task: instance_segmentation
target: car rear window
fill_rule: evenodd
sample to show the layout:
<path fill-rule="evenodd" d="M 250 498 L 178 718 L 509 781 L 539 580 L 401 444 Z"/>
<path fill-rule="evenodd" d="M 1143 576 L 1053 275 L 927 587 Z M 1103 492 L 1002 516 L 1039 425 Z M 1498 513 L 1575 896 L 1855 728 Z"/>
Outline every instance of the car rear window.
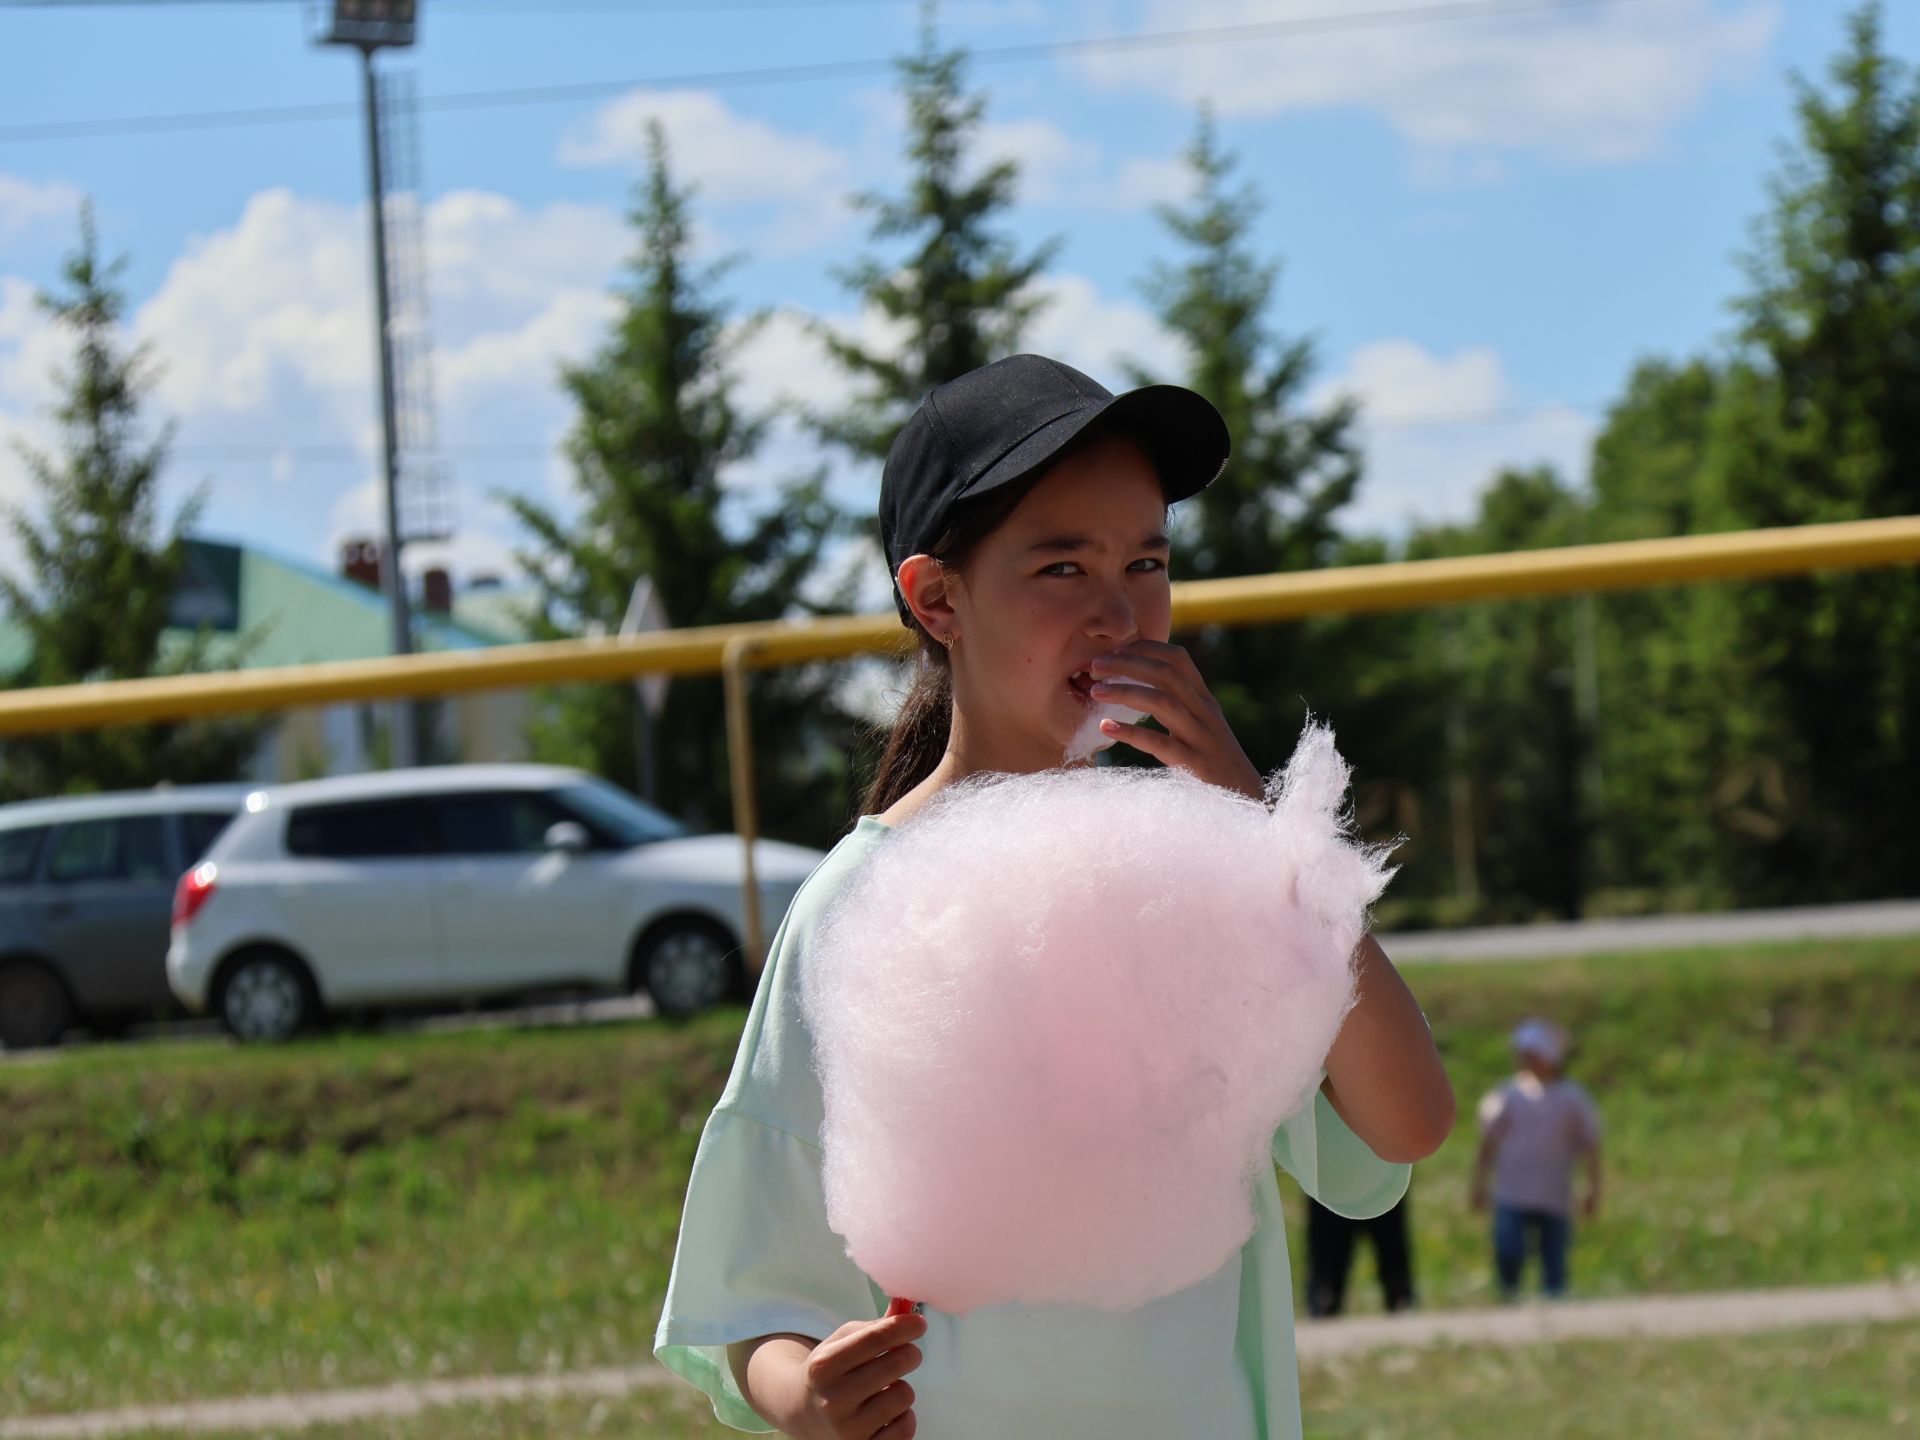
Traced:
<path fill-rule="evenodd" d="M 289 814 L 286 845 L 290 854 L 320 858 L 346 859 L 414 856 L 433 852 L 429 811 L 422 800 L 408 798 L 299 807 Z"/>
<path fill-rule="evenodd" d="M 31 880 L 39 850 L 50 827 L 34 826 L 0 831 L 0 885 L 21 885 Z"/>
<path fill-rule="evenodd" d="M 195 865 L 210 849 L 234 818 L 234 812 L 183 812 L 178 817 L 184 859 L 189 866 Z"/>

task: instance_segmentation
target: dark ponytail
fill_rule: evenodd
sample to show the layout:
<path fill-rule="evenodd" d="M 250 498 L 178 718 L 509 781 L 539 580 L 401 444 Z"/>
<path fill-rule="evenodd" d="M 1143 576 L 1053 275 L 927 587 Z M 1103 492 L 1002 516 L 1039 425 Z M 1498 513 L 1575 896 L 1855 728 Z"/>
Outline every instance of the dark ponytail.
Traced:
<path fill-rule="evenodd" d="M 911 626 L 920 642 L 913 684 L 903 700 L 890 729 L 879 764 L 862 802 L 862 814 L 876 814 L 888 809 L 929 775 L 943 756 L 949 738 L 952 710 L 950 655 L 915 622 Z"/>

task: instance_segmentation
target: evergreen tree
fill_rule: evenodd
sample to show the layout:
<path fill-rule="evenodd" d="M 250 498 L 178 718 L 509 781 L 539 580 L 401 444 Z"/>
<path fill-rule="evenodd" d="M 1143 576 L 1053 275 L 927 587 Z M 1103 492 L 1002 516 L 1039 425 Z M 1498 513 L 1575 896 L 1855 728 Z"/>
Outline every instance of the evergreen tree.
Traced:
<path fill-rule="evenodd" d="M 1478 887 L 1490 916 L 1521 921 L 1545 913 L 1577 919 L 1592 887 L 1588 809 L 1581 791 L 1587 737 L 1577 709 L 1577 599 L 1544 597 L 1448 608 L 1409 617 L 1428 679 L 1426 704 L 1452 723 L 1431 764 L 1435 814 L 1462 802 L 1437 784 L 1443 764 L 1464 784 L 1471 835 L 1448 829 L 1449 845 L 1471 844 Z M 1409 537 L 1407 559 L 1510 552 L 1578 544 L 1587 525 L 1584 502 L 1550 466 L 1500 472 L 1481 496 L 1471 524 L 1428 528 Z"/>
<path fill-rule="evenodd" d="M 731 363 L 745 328 L 729 326 L 729 309 L 712 295 L 721 268 L 691 261 L 690 191 L 674 184 L 662 131 L 655 125 L 649 134 L 649 163 L 631 219 L 640 235 L 611 335 L 591 362 L 562 371 L 579 413 L 567 442 L 583 505 L 571 522 L 524 496 L 503 497 L 539 543 L 518 557 L 543 591 L 542 633 L 557 635 L 618 627 L 637 578 L 648 576 L 675 627 L 774 619 L 793 610 L 844 609 L 846 596 L 801 597 L 802 587 L 816 576 L 824 547 L 844 527 L 816 475 L 788 482 L 757 512 L 725 524 L 740 502 L 725 484 L 729 472 L 758 453 L 767 423 L 736 403 Z M 759 794 L 766 831 L 799 840 L 828 840 L 846 811 L 844 758 L 850 738 L 828 695 L 831 670 L 757 673 L 753 687 Z M 660 805 L 697 826 L 720 829 L 731 823 L 723 701 L 717 678 L 674 679 L 656 733 Z M 550 693 L 535 735 L 536 752 L 637 788 L 635 694 L 630 684 L 562 687 Z"/>
<path fill-rule="evenodd" d="M 1767 727 L 1752 657 L 1726 642 L 1737 630 L 1742 586 L 1708 583 L 1616 592 L 1596 598 L 1598 683 L 1603 700 L 1598 735 L 1600 849 L 1596 861 L 1609 885 L 1690 908 L 1733 903 L 1744 884 L 1742 854 L 1757 837 L 1776 835 L 1779 822 L 1754 783 L 1774 773 L 1758 767 L 1757 739 Z M 1682 535 L 1725 526 L 1724 510 L 1711 488 L 1708 464 L 1725 393 L 1743 380 L 1737 366 L 1696 360 L 1680 365 L 1648 360 L 1636 366 L 1623 396 L 1611 406 L 1592 449 L 1592 540 L 1624 540 Z"/>
<path fill-rule="evenodd" d="M 1759 223 L 1750 259 L 1751 291 L 1741 303 L 1741 352 L 1716 418 L 1711 470 L 1725 525 L 1770 526 L 1920 513 L 1920 77 L 1884 52 L 1879 5 L 1868 3 L 1849 17 L 1849 44 L 1831 65 L 1831 92 L 1797 80 L 1799 134 L 1772 186 L 1772 207 Z M 1742 587 L 1736 647 L 1764 669 L 1766 711 L 1779 719 L 1763 757 L 1787 776 L 1792 824 L 1759 860 L 1770 895 L 1812 898 L 1907 893 L 1910 816 L 1894 798 L 1910 790 L 1916 736 L 1920 736 L 1920 575 L 1905 567 Z"/>
<path fill-rule="evenodd" d="M 930 389 L 1017 350 L 1022 332 L 1040 304 L 1032 286 L 1058 247 L 1052 242 L 1025 253 L 994 224 L 1014 204 L 1018 168 L 1007 160 L 973 171 L 969 149 L 984 112 L 984 97 L 965 92 L 965 51 L 938 47 L 931 3 L 924 10 L 919 50 L 898 65 L 908 111 L 907 156 L 912 172 L 900 196 L 862 194 L 855 202 L 872 214 L 871 239 L 887 256 L 870 254 L 840 271 L 841 281 L 903 336 L 898 348 L 873 348 L 822 329 L 821 339 L 859 389 L 851 406 L 815 420 L 823 436 L 863 457 L 883 459 L 897 430 Z M 910 247 L 903 261 L 893 254 L 901 243 Z"/>
<path fill-rule="evenodd" d="M 1187 158 L 1196 188 L 1187 207 L 1162 206 L 1159 217 L 1187 253 L 1178 264 L 1155 264 L 1144 287 L 1163 324 L 1183 341 L 1190 361 L 1179 381 L 1207 396 L 1223 414 L 1233 439 L 1233 456 L 1212 486 L 1177 507 L 1175 566 L 1181 578 L 1203 579 L 1312 568 L 1331 563 L 1339 537 L 1335 517 L 1354 495 L 1362 471 L 1350 401 L 1308 412 L 1303 396 L 1316 362 L 1311 339 L 1282 337 L 1271 323 L 1281 267 L 1256 253 L 1252 231 L 1262 204 L 1252 186 L 1232 183 L 1236 160 L 1221 149 L 1210 116 L 1203 112 Z M 1197 662 L 1254 762 L 1267 768 L 1282 761 L 1300 722 L 1302 702 L 1325 711 L 1339 682 L 1323 662 L 1325 636 L 1340 633 L 1339 624 L 1262 626 L 1204 632 L 1189 639 Z M 1138 384 L 1164 378 L 1139 371 Z"/>
<path fill-rule="evenodd" d="M 57 685 L 182 673 L 206 668 L 205 636 L 166 644 L 170 605 L 185 562 L 184 535 L 200 514 L 204 493 L 196 493 L 165 523 L 159 491 L 173 427 L 146 438 L 140 410 L 155 376 L 145 348 L 125 349 L 118 330 L 126 299 L 116 284 L 126 262 L 102 263 L 90 205 L 82 211 L 80 246 L 62 265 L 63 291 L 37 297 L 41 306 L 75 341 L 73 366 L 58 377 L 66 395 L 53 412 L 61 435 L 58 456 L 19 447 L 40 501 L 38 519 L 28 507 L 7 506 L 4 516 L 20 548 L 25 573 L 0 577 L 0 600 L 26 635 L 32 656 L 9 681 L 15 686 Z M 226 722 L 125 727 L 15 739 L 6 742 L 0 793 L 13 798 L 237 779 L 259 740 L 257 723 Z"/>

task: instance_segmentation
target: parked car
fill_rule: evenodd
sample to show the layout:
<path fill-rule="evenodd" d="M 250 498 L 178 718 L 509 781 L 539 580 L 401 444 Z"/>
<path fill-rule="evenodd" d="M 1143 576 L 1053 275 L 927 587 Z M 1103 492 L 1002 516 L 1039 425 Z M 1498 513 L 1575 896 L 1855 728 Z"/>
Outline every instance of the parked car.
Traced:
<path fill-rule="evenodd" d="M 548 991 L 647 992 L 663 1014 L 691 1014 L 743 991 L 740 840 L 728 834 L 694 836 L 673 819 L 598 778 L 576 770 L 536 765 L 472 765 L 414 769 L 306 782 L 255 792 L 230 830 L 178 885 L 167 968 L 175 994 L 193 1011 L 216 1013 L 241 1040 L 279 1040 L 333 1011 L 433 1004 Z M 763 920 L 769 935 L 822 852 L 763 840 L 754 849 Z"/>
<path fill-rule="evenodd" d="M 13 1048 L 53 1044 L 74 1023 L 111 1031 L 137 1018 L 179 1011 L 167 979 L 169 907 L 179 875 L 194 865 L 244 805 L 245 786 L 187 787 L 34 801 L 0 806 L 0 1047 Z"/>

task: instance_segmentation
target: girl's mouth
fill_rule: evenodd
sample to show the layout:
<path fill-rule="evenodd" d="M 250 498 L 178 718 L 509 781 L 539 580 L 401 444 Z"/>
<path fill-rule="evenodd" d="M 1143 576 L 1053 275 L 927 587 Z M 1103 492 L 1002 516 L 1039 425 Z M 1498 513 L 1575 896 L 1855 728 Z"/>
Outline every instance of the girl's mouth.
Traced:
<path fill-rule="evenodd" d="M 1067 683 L 1070 690 L 1082 704 L 1091 704 L 1091 690 L 1094 680 L 1089 670 L 1081 669 L 1069 676 Z"/>

